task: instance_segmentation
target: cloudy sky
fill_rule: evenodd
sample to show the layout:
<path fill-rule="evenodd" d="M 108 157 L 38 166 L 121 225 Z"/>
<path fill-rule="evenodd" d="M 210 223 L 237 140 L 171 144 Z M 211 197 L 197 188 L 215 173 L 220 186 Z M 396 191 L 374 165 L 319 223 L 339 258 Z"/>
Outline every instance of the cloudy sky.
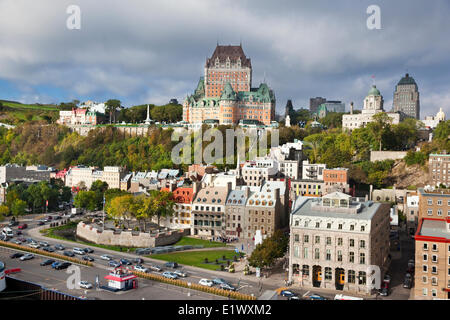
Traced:
<path fill-rule="evenodd" d="M 385 109 L 391 109 L 394 86 L 407 71 L 417 80 L 421 96 L 421 117 L 436 113 L 441 106 L 450 116 L 450 2 L 446 0 L 339 0 L 276 0 L 147 0 L 38 0 L 0 0 L 0 99 L 13 100 L 29 103 L 56 103 L 73 99 L 102 101 L 117 97 L 127 106 L 146 103 L 163 104 L 175 97 L 180 101 L 195 89 L 199 77 L 203 75 L 205 59 L 213 54 L 217 41 L 221 44 L 242 44 L 246 55 L 252 59 L 254 87 L 264 80 L 274 89 L 277 99 L 277 111 L 281 113 L 288 99 L 292 99 L 295 108 L 308 107 L 310 97 L 320 96 L 346 102 L 354 101 L 357 108 L 361 108 L 363 99 L 374 82 L 385 98 Z M 368 5 L 377 4 L 381 10 L 381 30 L 368 30 L 366 21 L 370 15 L 366 13 Z M 78 5 L 81 10 L 81 30 L 69 30 L 65 24 L 70 15 L 65 12 L 70 5 Z"/>

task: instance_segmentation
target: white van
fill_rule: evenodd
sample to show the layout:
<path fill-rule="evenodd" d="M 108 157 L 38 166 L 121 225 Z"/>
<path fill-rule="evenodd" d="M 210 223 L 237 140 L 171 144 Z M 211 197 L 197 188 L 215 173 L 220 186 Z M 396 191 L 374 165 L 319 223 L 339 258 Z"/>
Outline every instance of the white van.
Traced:
<path fill-rule="evenodd" d="M 79 248 L 73 248 L 73 252 L 76 254 L 83 255 L 85 254 L 85 251 L 83 249 Z"/>
<path fill-rule="evenodd" d="M 7 237 L 13 237 L 14 235 L 12 229 L 8 228 L 10 227 L 5 227 L 4 229 L 3 227 L 2 234 L 3 235 Z"/>

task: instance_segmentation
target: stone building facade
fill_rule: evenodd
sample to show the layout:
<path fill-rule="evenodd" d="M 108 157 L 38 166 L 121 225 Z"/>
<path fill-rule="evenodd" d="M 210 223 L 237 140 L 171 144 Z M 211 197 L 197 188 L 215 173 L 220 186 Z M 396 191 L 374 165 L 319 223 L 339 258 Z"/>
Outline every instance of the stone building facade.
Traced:
<path fill-rule="evenodd" d="M 378 90 L 375 85 L 370 89 L 364 101 L 364 106 L 360 114 L 353 114 L 352 110 L 350 115 L 343 115 L 343 128 L 350 130 L 350 131 L 357 128 L 365 127 L 369 123 L 374 121 L 373 116 L 379 113 L 384 112 L 383 106 L 384 104 L 384 100 L 379 90 Z M 391 124 L 398 124 L 401 120 L 401 114 L 388 112 L 387 114 L 391 120 Z"/>
<path fill-rule="evenodd" d="M 420 120 L 420 95 L 418 90 L 418 86 L 413 77 L 410 77 L 408 73 L 398 82 L 394 93 L 393 106 L 394 112 L 401 112 L 405 114 L 410 117 Z"/>
<path fill-rule="evenodd" d="M 317 199 L 309 198 L 298 198 L 291 215 L 290 228 L 289 265 L 289 281 L 293 282 L 294 287 L 298 286 L 308 288 L 313 287 L 354 292 L 360 294 L 371 294 L 372 284 L 375 279 L 372 274 L 372 270 L 379 268 L 380 272 L 375 274 L 381 278 L 388 268 L 389 240 L 389 205 L 356 199 L 345 194 L 336 192 Z"/>
<path fill-rule="evenodd" d="M 430 154 L 429 159 L 429 173 L 431 181 L 430 180 L 430 185 L 435 186 L 439 186 L 442 184 L 448 188 L 450 185 L 450 154 Z"/>

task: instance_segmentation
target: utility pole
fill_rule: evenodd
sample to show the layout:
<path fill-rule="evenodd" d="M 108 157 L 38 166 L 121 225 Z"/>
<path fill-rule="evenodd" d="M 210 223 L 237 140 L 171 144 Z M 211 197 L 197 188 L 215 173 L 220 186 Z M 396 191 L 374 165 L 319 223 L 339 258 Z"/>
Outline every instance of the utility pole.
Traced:
<path fill-rule="evenodd" d="M 104 231 L 105 217 L 105 197 L 103 194 L 103 212 L 102 227 L 102 231 Z"/>

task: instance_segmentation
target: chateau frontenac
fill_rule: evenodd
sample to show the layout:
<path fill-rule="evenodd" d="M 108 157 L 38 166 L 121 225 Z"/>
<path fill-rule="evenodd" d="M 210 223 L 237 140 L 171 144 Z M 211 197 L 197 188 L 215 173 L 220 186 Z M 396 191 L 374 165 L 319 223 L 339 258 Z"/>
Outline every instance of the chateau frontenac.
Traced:
<path fill-rule="evenodd" d="M 222 46 L 218 44 L 211 58 L 207 59 L 205 66 L 204 76 L 200 78 L 194 94 L 186 97 L 183 106 L 183 121 L 190 123 L 201 123 L 207 120 L 215 120 L 222 124 L 237 124 L 242 120 L 255 120 L 260 122 L 265 125 L 270 125 L 275 117 L 275 96 L 273 92 L 266 83 L 261 83 L 258 88 L 252 88 L 252 73 L 251 60 L 246 57 L 241 45 L 237 46 Z"/>

